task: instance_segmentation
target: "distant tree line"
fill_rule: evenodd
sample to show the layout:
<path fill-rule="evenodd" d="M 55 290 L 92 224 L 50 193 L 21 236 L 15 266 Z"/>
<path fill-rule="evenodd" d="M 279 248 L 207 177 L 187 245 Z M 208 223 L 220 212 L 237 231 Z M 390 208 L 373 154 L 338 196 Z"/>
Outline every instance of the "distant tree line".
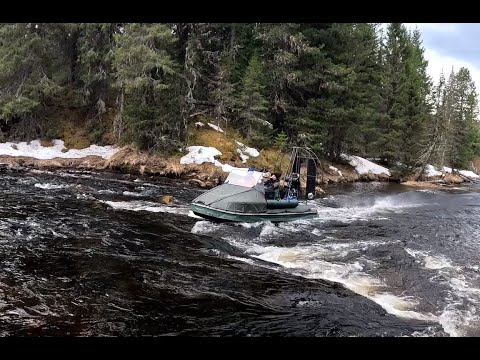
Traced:
<path fill-rule="evenodd" d="M 28 140 L 51 135 L 49 119 L 56 111 L 67 108 L 84 114 L 85 127 L 93 131 L 111 131 L 116 142 L 135 145 L 143 150 L 169 152 L 185 144 L 191 131 L 196 130 L 188 125 L 199 115 L 222 127 L 237 129 L 252 144 L 261 148 L 279 142 L 309 146 L 322 157 L 337 161 L 344 153 L 382 159 L 388 165 L 402 164 L 411 168 L 430 164 L 468 167 L 473 158 L 480 154 L 480 135 L 478 121 L 478 96 L 469 70 L 463 67 L 446 78 L 443 74 L 436 84 L 429 78 L 419 30 L 408 31 L 402 23 L 390 23 L 383 32 L 378 24 L 356 23 L 213 24 L 209 23 L 136 24 L 75 24 L 0 24 L 0 134 L 6 139 Z M 115 116 L 107 117 L 110 108 Z"/>

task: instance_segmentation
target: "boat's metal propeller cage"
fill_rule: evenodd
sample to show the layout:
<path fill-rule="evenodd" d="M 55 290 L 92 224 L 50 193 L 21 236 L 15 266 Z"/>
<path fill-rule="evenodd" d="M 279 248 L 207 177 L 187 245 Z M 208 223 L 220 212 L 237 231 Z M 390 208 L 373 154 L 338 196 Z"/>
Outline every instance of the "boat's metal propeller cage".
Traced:
<path fill-rule="evenodd" d="M 319 169 L 320 160 L 314 152 L 308 148 L 295 146 L 291 147 L 279 154 L 275 166 L 275 171 L 285 172 L 284 178 L 283 189 L 287 196 L 294 194 L 298 191 L 297 197 L 310 200 L 315 198 L 317 178 L 323 175 Z M 299 189 L 295 189 L 294 185 L 297 177 L 299 178 Z"/>

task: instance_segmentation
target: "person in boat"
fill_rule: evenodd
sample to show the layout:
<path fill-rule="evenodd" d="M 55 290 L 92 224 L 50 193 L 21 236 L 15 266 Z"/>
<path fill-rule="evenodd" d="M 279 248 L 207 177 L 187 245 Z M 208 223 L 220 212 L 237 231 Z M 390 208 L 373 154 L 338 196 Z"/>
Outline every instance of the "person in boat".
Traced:
<path fill-rule="evenodd" d="M 264 194 L 266 199 L 269 200 L 280 199 L 279 192 L 279 182 L 276 174 L 272 174 L 269 172 L 265 172 L 262 176 L 263 181 L 255 186 L 256 189 Z"/>
<path fill-rule="evenodd" d="M 264 185 L 269 179 L 270 181 L 271 176 L 270 172 L 264 172 L 262 176 L 263 182 Z"/>
<path fill-rule="evenodd" d="M 274 200 L 275 190 L 274 183 L 275 185 L 274 179 L 272 179 L 273 176 L 268 172 L 264 173 L 263 177 L 264 181 L 264 190 L 265 198 L 268 200 Z"/>
<path fill-rule="evenodd" d="M 265 179 L 264 186 L 264 190 L 265 198 L 268 200 L 277 200 L 280 198 L 279 195 L 279 182 L 277 178 L 276 174 L 269 175 L 271 173 L 267 173 L 264 179 Z M 270 175 L 270 177 L 267 176 Z"/>
<path fill-rule="evenodd" d="M 274 200 L 278 200 L 280 198 L 279 195 L 279 181 L 276 175 L 277 174 L 272 174 L 271 178 L 270 178 L 273 184 L 274 194 L 273 198 Z"/>
<path fill-rule="evenodd" d="M 300 177 L 298 173 L 293 173 L 292 176 L 292 188 L 294 188 L 297 192 L 298 193 L 300 189 Z"/>

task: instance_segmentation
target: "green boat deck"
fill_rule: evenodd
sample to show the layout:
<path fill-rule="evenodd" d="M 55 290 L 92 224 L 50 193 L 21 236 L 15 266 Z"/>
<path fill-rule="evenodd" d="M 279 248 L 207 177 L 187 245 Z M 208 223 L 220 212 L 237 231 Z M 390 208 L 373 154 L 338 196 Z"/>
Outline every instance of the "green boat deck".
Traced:
<path fill-rule="evenodd" d="M 243 213 L 216 209 L 207 205 L 195 203 L 191 205 L 193 213 L 204 218 L 214 220 L 238 222 L 259 222 L 263 221 L 278 222 L 284 222 L 305 219 L 312 219 L 318 217 L 318 213 L 308 205 L 299 205 L 295 208 L 277 209 L 273 209 L 258 213 Z"/>

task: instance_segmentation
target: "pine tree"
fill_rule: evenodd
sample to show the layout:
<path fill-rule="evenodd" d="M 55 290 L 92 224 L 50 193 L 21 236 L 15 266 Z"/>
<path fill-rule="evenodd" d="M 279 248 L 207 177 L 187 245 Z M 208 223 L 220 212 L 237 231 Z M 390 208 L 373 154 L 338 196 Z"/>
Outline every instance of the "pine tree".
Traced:
<path fill-rule="evenodd" d="M 209 95 L 211 100 L 214 104 L 212 115 L 218 126 L 225 123 L 225 128 L 232 121 L 231 117 L 235 104 L 234 92 L 235 90 L 230 78 L 231 79 L 230 67 L 228 61 L 230 56 L 226 50 L 220 53 L 218 62 L 215 67 L 215 74 L 211 80 L 212 90 Z"/>
<path fill-rule="evenodd" d="M 333 24 L 326 33 L 325 44 L 324 50 L 328 51 L 331 64 L 327 76 L 328 86 L 325 91 L 328 96 L 329 101 L 324 103 L 324 107 L 325 121 L 328 125 L 324 150 L 328 157 L 334 160 L 338 160 L 343 152 L 347 149 L 345 147 L 349 130 L 355 127 L 357 120 L 357 115 L 355 107 L 358 103 L 355 98 L 356 94 L 353 91 L 358 81 L 356 71 L 355 56 L 351 56 L 355 51 L 356 42 L 354 24 Z"/>
<path fill-rule="evenodd" d="M 377 24 L 353 24 L 351 31 L 351 40 L 348 47 L 345 49 L 346 54 L 351 53 L 350 65 L 355 75 L 355 80 L 350 89 L 353 109 L 352 120 L 346 130 L 346 135 L 342 147 L 346 152 L 368 157 L 374 157 L 379 153 L 375 143 L 380 135 L 379 132 L 379 124 L 385 117 L 383 110 L 383 103 L 384 101 L 382 89 L 384 72 L 383 65 L 381 61 L 381 45 L 377 33 Z"/>
<path fill-rule="evenodd" d="M 309 122 L 316 131 L 318 141 L 322 142 L 321 149 L 325 155 L 333 159 L 338 159 L 343 152 L 365 153 L 367 147 L 378 135 L 376 130 L 376 123 L 382 115 L 381 65 L 378 61 L 379 53 L 379 45 L 374 24 L 314 24 L 316 26 L 303 30 L 311 45 L 315 46 L 315 54 L 316 66 L 311 71 L 305 71 L 305 76 L 316 79 L 316 87 L 309 88 L 310 98 L 307 106 L 308 112 L 307 117 L 315 120 Z"/>
<path fill-rule="evenodd" d="M 407 95 L 407 104 L 404 121 L 402 125 L 402 134 L 403 162 L 408 165 L 420 165 L 419 159 L 425 149 L 428 147 L 426 126 L 431 122 L 431 104 L 429 101 L 429 97 L 431 89 L 431 81 L 427 73 L 428 62 L 424 59 L 423 50 L 420 39 L 420 34 L 416 29 L 410 37 L 408 43 L 407 57 L 405 63 L 405 70 L 406 80 L 405 88 Z"/>
<path fill-rule="evenodd" d="M 299 125 L 295 122 L 302 121 L 302 116 L 297 112 L 301 109 L 296 106 L 303 94 L 302 83 L 301 85 L 302 70 L 301 59 L 313 50 L 309 45 L 303 34 L 301 33 L 299 24 L 262 24 L 255 29 L 256 33 L 256 38 L 261 41 L 266 69 L 268 69 L 268 78 L 267 91 L 269 95 L 269 100 L 271 112 L 271 121 L 274 127 L 285 132 L 290 139 L 296 139 L 299 135 Z"/>
<path fill-rule="evenodd" d="M 453 136 L 454 132 L 453 128 L 455 113 L 455 109 L 457 101 L 456 91 L 457 83 L 456 75 L 452 67 L 450 75 L 445 87 L 442 111 L 443 133 L 441 145 L 440 165 L 452 165 L 452 152 L 454 148 L 453 141 Z"/>
<path fill-rule="evenodd" d="M 175 38 L 170 27 L 162 24 L 130 24 L 125 26 L 122 32 L 115 35 L 116 45 L 113 55 L 113 64 L 116 81 L 115 85 L 120 90 L 122 102 L 119 109 L 124 109 L 122 115 L 125 119 L 125 139 L 132 141 L 140 147 L 151 151 L 168 150 L 178 146 L 184 136 L 181 115 L 180 92 L 178 73 L 179 69 L 173 58 Z"/>
<path fill-rule="evenodd" d="M 380 135 L 380 124 L 385 121 L 387 116 L 384 111 L 384 100 L 383 87 L 385 79 L 384 65 L 382 61 L 382 50 L 376 24 L 355 24 L 353 28 L 351 48 L 347 52 L 353 54 L 351 60 L 352 66 L 355 73 L 355 82 L 351 88 L 353 107 L 353 120 L 347 130 L 346 147 L 348 151 L 362 156 L 371 157 L 378 157 L 378 149 L 375 143 L 378 139 Z"/>
<path fill-rule="evenodd" d="M 382 150 L 383 156 L 392 164 L 399 161 L 410 167 L 420 165 L 422 154 L 427 147 L 427 136 L 426 125 L 431 122 L 430 80 L 426 72 L 427 66 L 421 45 L 420 36 L 418 31 L 409 34 L 403 24 L 394 23 L 389 25 L 387 33 L 385 60 L 387 82 L 385 88 L 386 99 L 385 106 L 388 119 L 383 125 L 382 133 L 378 145 Z"/>
<path fill-rule="evenodd" d="M 410 170 L 432 163 L 438 166 L 469 167 L 472 159 L 480 154 L 480 130 L 477 117 L 478 97 L 470 72 L 464 67 L 446 79 L 443 75 L 434 89 L 427 74 L 427 65 L 419 31 L 408 32 L 402 23 L 390 23 L 384 36 L 375 24 L 337 23 L 234 24 L 230 23 L 122 24 L 109 23 L 93 24 L 0 24 L 0 129 L 6 137 L 23 140 L 36 138 L 49 132 L 49 119 L 67 109 L 75 114 L 87 131 L 96 131 L 98 126 L 113 127 L 117 140 L 153 151 L 168 151 L 183 143 L 187 137 L 187 120 L 201 114 L 225 128 L 242 131 L 250 143 L 260 146 L 277 142 L 309 146 L 319 155 L 337 159 L 344 153 L 385 159 L 391 165 L 401 161 Z M 106 114 L 109 109 L 117 114 L 113 122 Z"/>
<path fill-rule="evenodd" d="M 432 89 L 433 107 L 432 120 L 426 133 L 428 138 L 428 146 L 421 160 L 424 166 L 431 163 L 436 165 L 441 168 L 443 165 L 443 159 L 445 137 L 447 136 L 445 122 L 445 89 L 446 83 L 444 73 L 442 71 L 437 85 Z"/>
<path fill-rule="evenodd" d="M 104 23 L 89 23 L 84 25 L 78 39 L 78 73 L 78 77 L 81 82 L 81 91 L 83 98 L 83 103 L 94 110 L 93 117 L 100 116 L 104 111 L 105 105 L 111 101 L 114 97 L 114 92 L 111 86 L 112 80 L 112 55 L 114 48 L 114 36 L 119 30 L 118 24 Z"/>
<path fill-rule="evenodd" d="M 239 116 L 242 123 L 243 130 L 246 135 L 248 140 L 252 140 L 252 136 L 259 132 L 268 133 L 267 129 L 273 127 L 266 119 L 266 114 L 268 110 L 268 102 L 265 97 L 265 74 L 263 66 L 260 60 L 257 56 L 253 56 L 250 60 L 249 64 L 241 81 L 241 88 L 239 98 Z M 265 140 L 261 138 L 260 141 Z"/>
<path fill-rule="evenodd" d="M 478 96 L 475 89 L 475 85 L 468 69 L 461 67 L 456 76 L 456 85 L 455 89 L 456 101 L 454 108 L 454 115 L 452 125 L 453 133 L 452 144 L 453 146 L 450 158 L 451 164 L 455 167 L 465 168 L 473 158 L 476 138 L 474 125 L 477 119 Z"/>
<path fill-rule="evenodd" d="M 20 128 L 12 132 L 10 136 L 17 139 L 32 139 L 39 136 L 42 132 L 41 119 L 48 102 L 57 95 L 62 94 L 65 79 L 62 75 L 61 57 L 62 53 L 58 43 L 54 41 L 53 31 L 54 27 L 47 24 L 31 24 L 6 24 L 0 26 L 0 117 L 3 123 L 19 122 Z"/>
<path fill-rule="evenodd" d="M 388 117 L 385 122 L 381 125 L 381 135 L 377 144 L 381 152 L 381 157 L 386 159 L 391 165 L 402 158 L 402 143 L 401 145 L 402 133 L 401 128 L 404 120 L 408 100 L 405 91 L 405 65 L 403 61 L 406 52 L 408 39 L 406 29 L 402 24 L 396 23 L 392 23 L 387 27 L 385 50 L 385 75 L 387 80 L 385 84 L 385 110 Z"/>
<path fill-rule="evenodd" d="M 225 126 L 230 122 L 234 123 L 236 119 L 232 119 L 235 105 L 235 85 L 233 81 L 233 71 L 237 49 L 237 28 L 241 28 L 241 24 L 217 24 L 202 23 L 198 24 L 175 24 L 175 32 L 181 43 L 179 59 L 183 62 L 184 72 L 183 76 L 186 80 L 187 90 L 185 94 L 186 112 L 186 118 L 199 114 L 210 116 L 219 125 Z"/>

